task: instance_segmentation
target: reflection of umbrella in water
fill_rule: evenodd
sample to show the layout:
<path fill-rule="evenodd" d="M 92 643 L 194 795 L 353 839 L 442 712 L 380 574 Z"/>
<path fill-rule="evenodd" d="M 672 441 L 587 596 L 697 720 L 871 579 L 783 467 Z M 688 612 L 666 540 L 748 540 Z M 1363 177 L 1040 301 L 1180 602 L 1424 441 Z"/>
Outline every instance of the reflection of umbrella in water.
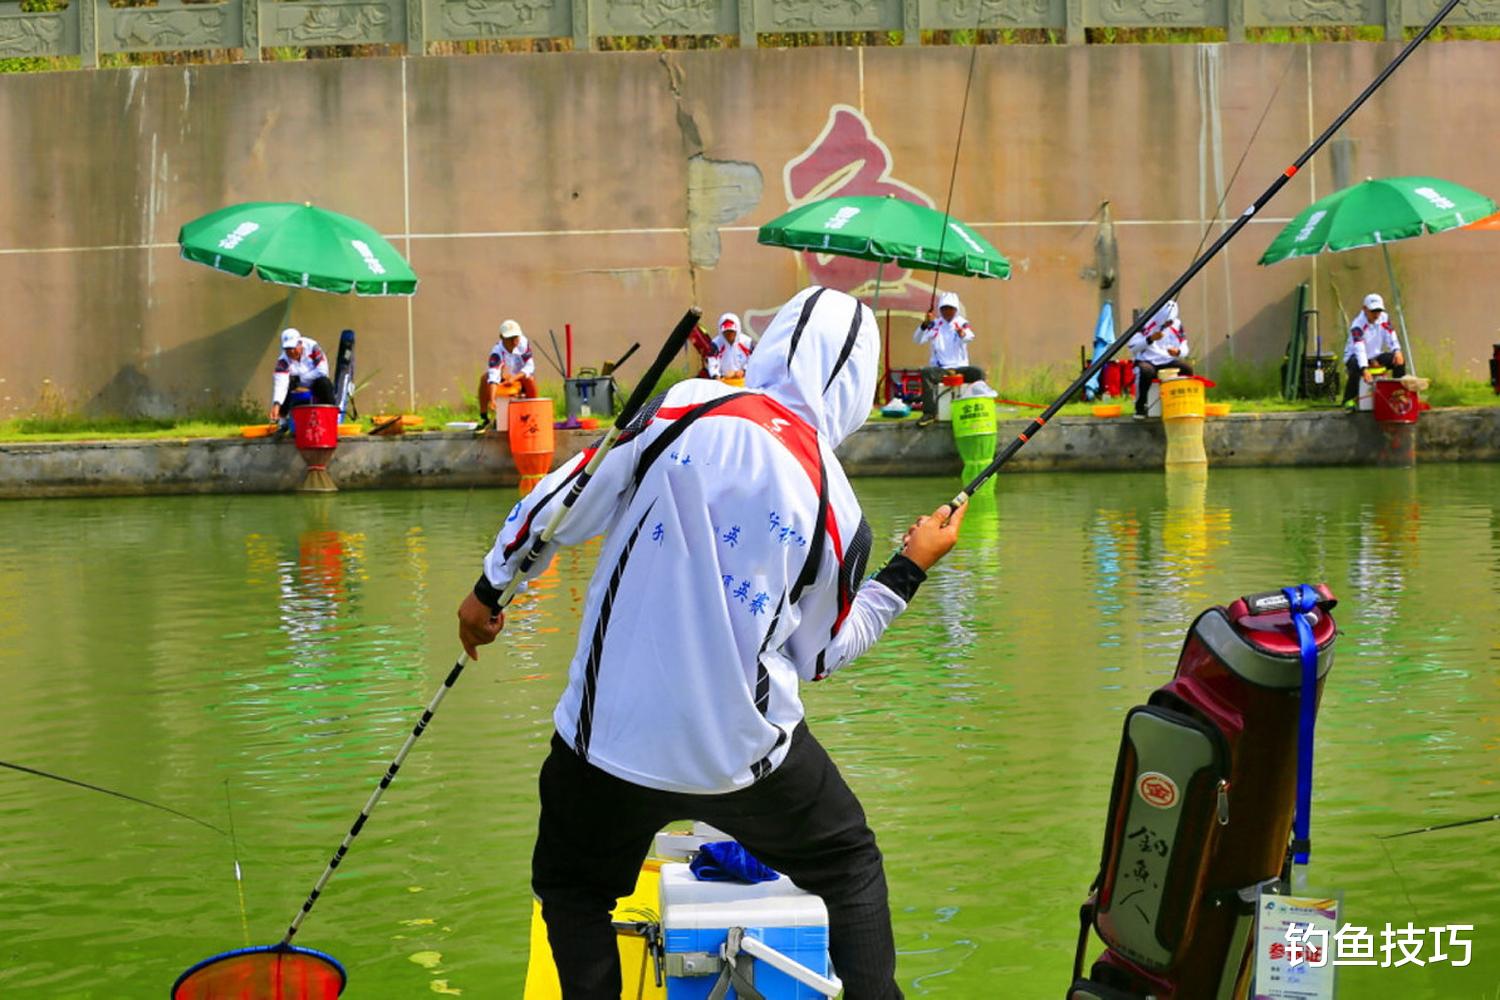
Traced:
<path fill-rule="evenodd" d="M 1264 266 L 1290 258 L 1381 245 L 1400 324 L 1409 368 L 1416 373 L 1400 295 L 1386 243 L 1465 226 L 1497 212 L 1495 201 L 1452 182 L 1433 177 L 1411 176 L 1364 181 L 1316 201 L 1296 217 L 1278 234 L 1258 262 Z"/>
<path fill-rule="evenodd" d="M 801 205 L 763 225 L 758 232 L 758 243 L 801 251 L 863 259 L 879 263 L 873 309 L 878 309 L 880 279 L 885 264 L 980 278 L 1010 278 L 1011 264 L 997 249 L 965 223 L 921 204 L 892 197 L 866 196 L 841 196 Z"/>

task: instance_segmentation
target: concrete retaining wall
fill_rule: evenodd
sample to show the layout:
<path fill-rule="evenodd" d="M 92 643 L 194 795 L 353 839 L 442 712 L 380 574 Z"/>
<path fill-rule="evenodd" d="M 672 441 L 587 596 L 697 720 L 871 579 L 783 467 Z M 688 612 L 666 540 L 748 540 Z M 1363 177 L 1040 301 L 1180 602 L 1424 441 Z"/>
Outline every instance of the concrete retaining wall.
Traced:
<path fill-rule="evenodd" d="M 289 441 L 204 439 L 0 445 L 0 498 L 25 498 L 192 493 L 280 492 L 294 490 L 304 477 L 304 465 Z M 431 432 L 391 438 L 346 438 L 328 468 L 342 489 L 514 486 L 519 481 L 505 439 Z M 1212 467 L 1377 464 L 1390 457 L 1391 439 L 1369 416 L 1319 412 L 1233 415 L 1206 423 L 1205 446 Z M 1009 471 L 1108 471 L 1161 467 L 1166 443 L 1161 423 L 1060 417 L 1022 449 L 1007 467 Z M 870 423 L 845 442 L 838 455 L 851 476 L 954 475 L 961 467 L 947 424 L 921 428 L 910 420 L 898 423 Z M 1431 410 L 1416 428 L 1418 461 L 1500 461 L 1500 407 Z M 559 463 L 583 450 L 597 432 L 558 432 L 556 458 Z M 1002 444 L 1026 429 L 1027 420 L 1002 421 L 997 438 Z"/>
<path fill-rule="evenodd" d="M 413 301 L 298 293 L 289 319 L 331 351 L 342 327 L 357 329 L 364 410 L 408 409 L 473 393 L 501 319 L 513 316 L 541 344 L 573 324 L 578 365 L 599 365 L 639 339 L 650 353 L 687 305 L 740 312 L 753 328 L 809 280 L 871 296 L 876 264 L 760 247 L 755 229 L 796 203 L 829 194 L 893 195 L 943 207 L 948 201 L 960 107 L 972 67 L 973 85 L 951 206 L 1013 260 L 1013 281 L 947 280 L 979 332 L 970 355 L 1001 386 L 1019 370 L 1050 362 L 1074 371 L 1098 311 L 1095 212 L 1110 200 L 1120 258 L 1115 286 L 1124 314 L 1153 300 L 1192 258 L 1217 204 L 1232 219 L 1395 53 L 1394 43 L 1326 44 L 873 47 L 347 59 L 0 75 L 0 418 L 51 408 L 167 416 L 245 397 L 265 403 L 288 290 L 181 261 L 174 239 L 183 223 L 236 201 L 309 201 L 365 219 L 409 257 L 422 282 Z M 1350 309 L 1371 289 L 1390 294 L 1380 250 L 1372 248 L 1258 267 L 1254 261 L 1288 219 L 1315 198 L 1367 175 L 1435 174 L 1486 192 L 1500 191 L 1500 161 L 1487 143 L 1462 141 L 1464 123 L 1489 121 L 1500 78 L 1497 43 L 1452 41 L 1424 47 L 1341 132 L 1343 158 L 1321 153 L 1179 297 L 1196 359 L 1212 377 L 1221 360 L 1278 363 L 1291 330 L 1295 285 L 1310 281 L 1325 346 L 1337 351 L 1344 341 L 1333 286 Z M 1495 233 L 1457 232 L 1392 246 L 1420 373 L 1444 363 L 1480 377 L 1491 348 Z M 929 303 L 930 275 L 885 267 L 879 303 L 892 312 L 892 363 L 906 367 L 922 358 L 908 334 Z"/>

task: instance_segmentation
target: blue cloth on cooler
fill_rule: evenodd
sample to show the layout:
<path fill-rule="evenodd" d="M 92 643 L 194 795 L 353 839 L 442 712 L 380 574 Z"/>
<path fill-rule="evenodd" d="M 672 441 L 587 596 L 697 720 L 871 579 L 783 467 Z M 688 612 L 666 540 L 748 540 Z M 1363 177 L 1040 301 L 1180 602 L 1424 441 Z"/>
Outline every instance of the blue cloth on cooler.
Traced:
<path fill-rule="evenodd" d="M 781 875 L 759 861 L 735 841 L 704 843 L 690 864 L 690 869 L 696 878 L 703 881 L 737 882 L 747 884 L 754 884 L 778 879 Z"/>

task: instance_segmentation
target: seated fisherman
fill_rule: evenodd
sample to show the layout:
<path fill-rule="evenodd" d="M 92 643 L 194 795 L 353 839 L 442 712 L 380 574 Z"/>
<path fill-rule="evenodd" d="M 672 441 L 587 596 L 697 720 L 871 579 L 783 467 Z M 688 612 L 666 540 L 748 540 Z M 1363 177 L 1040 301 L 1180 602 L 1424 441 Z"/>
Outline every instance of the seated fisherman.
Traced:
<path fill-rule="evenodd" d="M 914 331 L 913 339 L 916 344 L 928 344 L 930 349 L 929 365 L 922 369 L 922 425 L 936 420 L 937 406 L 937 387 L 943 377 L 951 370 L 961 375 L 967 384 L 984 379 L 982 370 L 969 364 L 967 344 L 974 339 L 975 334 L 967 319 L 961 315 L 961 305 L 956 293 L 944 292 L 938 299 L 938 318 L 928 311 L 925 321 Z"/>
<path fill-rule="evenodd" d="M 282 350 L 276 362 L 273 377 L 273 398 L 269 413 L 270 422 L 279 422 L 297 402 L 288 403 L 288 398 L 292 391 L 301 388 L 309 389 L 314 403 L 333 405 L 335 401 L 335 391 L 329 372 L 328 358 L 314 340 L 302 336 L 296 328 L 287 328 L 280 335 Z"/>
<path fill-rule="evenodd" d="M 519 323 L 512 319 L 507 319 L 501 324 L 498 341 L 493 347 L 489 356 L 486 374 L 481 379 L 479 387 L 480 426 L 484 426 L 491 418 L 497 386 L 518 386 L 520 398 L 535 398 L 537 394 L 533 353 Z"/>
<path fill-rule="evenodd" d="M 706 369 L 710 378 L 742 378 L 754 348 L 753 337 L 742 331 L 739 318 L 736 314 L 726 312 L 719 319 L 719 335 L 713 341 L 714 353 L 707 358 Z"/>
<path fill-rule="evenodd" d="M 1371 382 L 1373 378 L 1368 368 L 1377 365 L 1387 368 L 1393 377 L 1400 378 L 1406 374 L 1404 359 L 1399 341 L 1385 310 L 1382 296 L 1373 292 L 1364 298 L 1362 312 L 1352 320 L 1343 357 L 1347 371 L 1347 376 L 1342 405 L 1350 409 L 1355 409 L 1359 381 Z"/>
<path fill-rule="evenodd" d="M 1160 371 L 1174 368 L 1183 376 L 1193 375 L 1193 369 L 1185 360 L 1189 353 L 1189 344 L 1179 317 L 1180 311 L 1176 300 L 1169 300 L 1151 318 L 1140 331 L 1128 341 L 1127 346 L 1131 351 L 1137 367 L 1137 394 L 1134 419 L 1146 419 L 1150 387 Z"/>

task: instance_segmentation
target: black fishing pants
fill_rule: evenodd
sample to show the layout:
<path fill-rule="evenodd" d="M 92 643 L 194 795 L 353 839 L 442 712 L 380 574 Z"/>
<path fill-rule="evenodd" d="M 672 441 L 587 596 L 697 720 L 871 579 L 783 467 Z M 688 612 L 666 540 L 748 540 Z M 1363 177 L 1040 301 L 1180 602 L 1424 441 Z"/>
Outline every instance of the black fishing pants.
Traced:
<path fill-rule="evenodd" d="M 921 369 L 921 374 L 923 390 L 922 403 L 924 417 L 936 417 L 938 388 L 943 377 L 951 372 L 961 375 L 966 385 L 985 379 L 983 370 L 975 366 L 963 366 L 951 368 L 929 366 Z"/>
<path fill-rule="evenodd" d="M 1359 367 L 1357 358 L 1350 358 L 1346 363 L 1347 376 L 1343 398 L 1345 403 L 1357 398 L 1359 386 L 1363 378 L 1363 370 Z M 1406 373 L 1406 366 L 1394 364 L 1394 352 L 1384 352 L 1370 359 L 1372 365 L 1382 366 L 1388 369 L 1389 377 L 1402 378 Z"/>
<path fill-rule="evenodd" d="M 326 376 L 320 375 L 308 382 L 302 382 L 299 377 L 293 376 L 290 381 L 287 400 L 289 404 L 293 393 L 300 388 L 310 391 L 313 403 L 325 405 L 331 405 L 335 403 L 335 389 L 330 378 Z"/>
<path fill-rule="evenodd" d="M 565 1000 L 621 1000 L 622 978 L 611 912 L 618 899 L 630 893 L 657 831 L 675 820 L 702 820 L 734 837 L 757 858 L 824 900 L 829 914 L 830 951 L 836 974 L 844 980 L 846 1000 L 900 1000 L 902 994 L 894 979 L 895 956 L 883 862 L 859 801 L 805 724 L 798 725 L 783 765 L 750 787 L 719 795 L 693 795 L 648 789 L 614 777 L 589 764 L 556 734 L 540 775 L 541 816 L 533 861 L 533 891 L 539 897 Z"/>

